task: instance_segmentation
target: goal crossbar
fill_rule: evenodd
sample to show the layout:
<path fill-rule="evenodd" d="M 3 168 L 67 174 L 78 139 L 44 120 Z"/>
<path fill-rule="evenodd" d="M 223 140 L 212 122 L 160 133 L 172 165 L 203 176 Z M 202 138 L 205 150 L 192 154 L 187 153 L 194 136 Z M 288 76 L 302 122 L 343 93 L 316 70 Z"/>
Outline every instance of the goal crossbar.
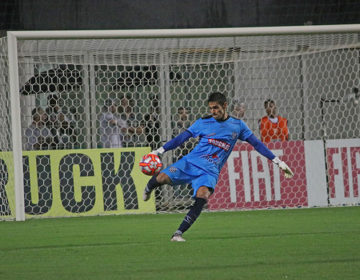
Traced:
<path fill-rule="evenodd" d="M 193 37 L 222 37 L 258 35 L 274 35 L 297 34 L 335 33 L 348 32 L 360 32 L 360 24 L 350 24 L 348 25 L 341 25 L 295 26 L 273 27 L 258 27 L 236 28 L 187 29 L 167 29 L 129 30 L 89 30 L 67 31 L 8 31 L 8 36 L 14 36 L 19 39 L 27 40 L 32 39 L 40 39 L 44 38 L 49 39 L 90 39 L 88 38 L 97 39 L 124 38 L 160 38 Z"/>

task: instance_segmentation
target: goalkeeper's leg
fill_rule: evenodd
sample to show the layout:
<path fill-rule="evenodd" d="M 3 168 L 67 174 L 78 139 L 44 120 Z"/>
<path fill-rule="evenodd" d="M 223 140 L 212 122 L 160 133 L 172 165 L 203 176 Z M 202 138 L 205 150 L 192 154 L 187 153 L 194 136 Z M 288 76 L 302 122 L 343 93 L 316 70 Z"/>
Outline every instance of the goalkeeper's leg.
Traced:
<path fill-rule="evenodd" d="M 178 229 L 173 235 L 171 239 L 171 241 L 175 241 L 180 242 L 185 240 L 182 236 L 183 233 L 189 229 L 199 216 L 204 206 L 207 202 L 211 194 L 211 193 L 208 187 L 202 186 L 198 189 L 195 199 L 195 202 L 185 217 L 183 221 L 180 225 Z"/>
<path fill-rule="evenodd" d="M 170 184 L 171 182 L 170 178 L 165 173 L 161 173 L 157 175 L 154 175 L 149 181 L 147 185 L 144 190 L 143 196 L 143 200 L 146 201 L 150 199 L 152 191 L 156 188 L 164 184 Z"/>

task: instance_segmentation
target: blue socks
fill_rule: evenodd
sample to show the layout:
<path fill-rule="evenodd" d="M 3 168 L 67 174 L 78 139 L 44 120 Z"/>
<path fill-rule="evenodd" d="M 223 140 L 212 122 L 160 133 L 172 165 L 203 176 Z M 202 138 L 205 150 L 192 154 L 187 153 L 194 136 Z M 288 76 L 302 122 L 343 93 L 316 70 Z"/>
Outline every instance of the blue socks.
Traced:
<path fill-rule="evenodd" d="M 207 200 L 206 199 L 195 197 L 195 202 L 185 217 L 183 221 L 180 225 L 178 229 L 174 234 L 175 235 L 180 235 L 187 231 L 200 215 L 204 206 L 207 202 Z M 145 189 L 147 193 L 151 192 L 152 190 L 161 185 L 162 184 L 158 183 L 156 179 L 157 175 L 154 175 L 149 181 Z"/>
<path fill-rule="evenodd" d="M 202 210 L 207 201 L 205 199 L 196 197 L 194 205 L 191 207 L 189 211 L 185 217 L 183 221 L 180 225 L 178 229 L 175 233 L 180 235 L 189 229 L 193 223 L 194 223 L 201 213 Z"/>

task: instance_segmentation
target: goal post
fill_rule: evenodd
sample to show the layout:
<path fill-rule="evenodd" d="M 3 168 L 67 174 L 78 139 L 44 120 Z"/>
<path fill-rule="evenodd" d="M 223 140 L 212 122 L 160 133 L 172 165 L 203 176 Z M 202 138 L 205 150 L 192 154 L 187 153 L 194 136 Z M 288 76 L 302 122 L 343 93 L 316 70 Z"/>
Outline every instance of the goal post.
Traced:
<path fill-rule="evenodd" d="M 24 200 L 23 176 L 22 153 L 22 148 L 21 119 L 20 98 L 19 94 L 20 90 L 19 83 L 18 60 L 17 45 L 17 40 L 16 36 L 9 32 L 7 39 L 8 39 L 8 48 L 9 70 L 9 79 L 10 101 L 11 132 L 12 138 L 12 151 L 13 155 L 14 177 L 14 183 L 15 205 L 16 221 L 25 221 Z"/>
<path fill-rule="evenodd" d="M 208 210 L 227 210 L 348 205 L 359 204 L 360 136 L 359 104 L 360 70 L 360 24 L 347 25 L 196 29 L 51 31 L 9 31 L 0 43 L 0 71 L 3 75 L 0 85 L 2 123 L 0 127 L 4 132 L 0 138 L 0 218 L 22 220 L 29 218 L 184 211 L 192 204 L 192 190 L 190 185 L 161 187 L 149 203 L 142 202 L 141 195 L 148 178 L 139 171 L 138 163 L 142 155 L 161 145 L 187 128 L 198 118 L 207 114 L 207 96 L 212 90 L 227 94 L 230 115 L 243 119 L 258 138 L 262 138 L 272 150 L 295 170 L 296 177 L 286 181 L 276 167 L 253 151 L 249 145 L 238 142 L 220 176 L 216 191 L 207 205 Z M 287 122 L 288 134 L 283 140 L 264 136 L 258 127 L 266 126 L 264 100 L 273 99 L 279 115 Z M 164 154 L 163 163 L 167 166 L 188 153 L 196 143 L 195 139 L 187 142 L 185 146 Z M 310 170 L 318 165 L 320 175 Z M 244 116 L 239 113 L 241 106 L 246 108 Z"/>

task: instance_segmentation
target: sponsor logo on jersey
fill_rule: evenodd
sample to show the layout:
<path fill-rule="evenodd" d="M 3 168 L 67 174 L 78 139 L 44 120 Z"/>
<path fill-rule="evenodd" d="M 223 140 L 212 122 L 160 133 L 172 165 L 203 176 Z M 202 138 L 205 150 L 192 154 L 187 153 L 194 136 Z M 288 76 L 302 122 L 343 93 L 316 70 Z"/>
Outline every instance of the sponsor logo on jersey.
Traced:
<path fill-rule="evenodd" d="M 215 146 L 220 148 L 226 151 L 230 151 L 229 150 L 231 146 L 231 145 L 223 141 L 216 139 L 214 139 L 210 138 L 209 140 L 208 138 L 208 143 Z"/>

